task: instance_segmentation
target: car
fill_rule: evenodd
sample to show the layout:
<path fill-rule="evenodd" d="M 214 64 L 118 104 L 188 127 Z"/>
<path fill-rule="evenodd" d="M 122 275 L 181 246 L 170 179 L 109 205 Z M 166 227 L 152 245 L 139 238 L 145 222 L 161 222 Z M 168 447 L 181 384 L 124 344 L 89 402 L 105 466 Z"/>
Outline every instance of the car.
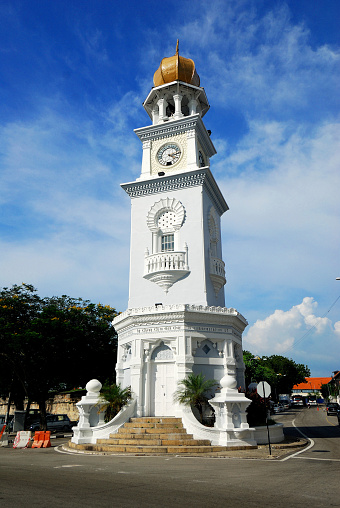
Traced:
<path fill-rule="evenodd" d="M 71 422 L 69 418 L 66 414 L 52 414 L 46 416 L 47 430 L 54 432 L 68 432 L 72 431 L 72 426 Z M 29 430 L 36 431 L 40 430 L 40 421 L 36 421 L 30 425 Z"/>
<path fill-rule="evenodd" d="M 288 410 L 290 408 L 290 404 L 289 406 L 288 402 L 284 401 L 282 401 L 278 404 L 282 406 L 283 410 Z"/>
<path fill-rule="evenodd" d="M 296 407 L 297 406 L 303 406 L 304 404 L 302 399 L 292 399 L 292 406 Z"/>
<path fill-rule="evenodd" d="M 278 413 L 282 411 L 283 411 L 282 405 L 281 407 L 279 404 L 274 404 L 273 409 L 274 413 Z"/>
<path fill-rule="evenodd" d="M 339 404 L 338 403 L 330 402 L 332 403 L 328 403 L 326 406 L 327 415 L 337 415 L 337 412 L 340 408 Z"/>

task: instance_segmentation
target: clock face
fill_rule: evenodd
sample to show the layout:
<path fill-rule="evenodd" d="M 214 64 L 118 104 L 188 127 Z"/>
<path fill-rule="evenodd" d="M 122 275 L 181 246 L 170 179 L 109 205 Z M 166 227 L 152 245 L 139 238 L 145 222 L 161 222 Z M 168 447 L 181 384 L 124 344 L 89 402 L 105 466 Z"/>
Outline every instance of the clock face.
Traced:
<path fill-rule="evenodd" d="M 170 166 L 176 163 L 180 158 L 181 154 L 181 150 L 179 146 L 177 144 L 173 143 L 167 143 L 161 147 L 157 153 L 157 159 L 160 164 L 164 166 Z"/>
<path fill-rule="evenodd" d="M 200 167 L 204 167 L 205 165 L 205 161 L 203 155 L 201 151 L 198 152 L 199 158 L 199 163 Z"/>

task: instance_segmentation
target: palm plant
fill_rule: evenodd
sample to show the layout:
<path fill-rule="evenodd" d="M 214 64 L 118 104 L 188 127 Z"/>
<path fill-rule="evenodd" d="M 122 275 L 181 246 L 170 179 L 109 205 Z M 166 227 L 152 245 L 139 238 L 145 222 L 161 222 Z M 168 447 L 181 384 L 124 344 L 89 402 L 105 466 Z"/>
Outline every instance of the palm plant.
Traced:
<path fill-rule="evenodd" d="M 200 418 L 201 423 L 203 423 L 203 409 L 208 400 L 207 395 L 212 388 L 218 385 L 217 380 L 206 380 L 204 375 L 201 373 L 198 374 L 190 373 L 187 378 L 179 381 L 179 387 L 174 394 L 174 401 L 185 405 L 197 408 Z"/>
<path fill-rule="evenodd" d="M 111 421 L 119 412 L 124 406 L 128 404 L 132 397 L 131 387 L 122 388 L 120 384 L 113 384 L 111 385 L 104 385 L 102 388 L 99 399 L 99 402 L 104 402 L 104 404 L 100 407 L 99 412 L 105 411 L 105 418 L 104 416 L 105 423 Z"/>

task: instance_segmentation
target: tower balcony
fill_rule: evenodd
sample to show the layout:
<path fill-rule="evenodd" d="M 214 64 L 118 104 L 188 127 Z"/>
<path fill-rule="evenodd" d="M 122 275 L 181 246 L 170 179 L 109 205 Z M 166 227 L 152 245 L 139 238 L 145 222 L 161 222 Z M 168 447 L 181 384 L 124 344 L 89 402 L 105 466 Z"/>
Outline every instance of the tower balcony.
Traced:
<path fill-rule="evenodd" d="M 183 251 L 162 252 L 150 255 L 146 252 L 144 271 L 144 278 L 155 283 L 164 289 L 165 293 L 167 293 L 170 287 L 179 280 L 190 273 L 188 265 L 188 254 L 187 249 Z"/>
<path fill-rule="evenodd" d="M 211 257 L 210 260 L 210 276 L 215 292 L 216 297 L 221 288 L 226 284 L 225 271 L 225 263 L 220 259 L 219 258 Z"/>

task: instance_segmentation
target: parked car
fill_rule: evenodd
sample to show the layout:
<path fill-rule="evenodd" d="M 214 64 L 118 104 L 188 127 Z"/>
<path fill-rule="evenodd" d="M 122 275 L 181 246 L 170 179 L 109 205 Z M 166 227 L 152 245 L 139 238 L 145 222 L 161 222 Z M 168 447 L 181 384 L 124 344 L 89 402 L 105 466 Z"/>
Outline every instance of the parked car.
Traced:
<path fill-rule="evenodd" d="M 328 403 L 326 406 L 327 415 L 337 415 L 337 412 L 340 407 L 338 403 L 331 402 L 333 403 Z"/>
<path fill-rule="evenodd" d="M 281 407 L 279 404 L 274 404 L 273 409 L 274 413 L 278 413 L 282 411 L 283 411 L 282 405 Z"/>
<path fill-rule="evenodd" d="M 300 399 L 295 398 L 291 400 L 291 405 L 295 407 L 298 406 L 303 406 L 304 404 L 303 400 L 301 399 Z"/>
<path fill-rule="evenodd" d="M 72 426 L 71 422 L 69 418 L 66 414 L 54 414 L 46 416 L 47 430 L 54 432 L 68 432 L 72 430 Z M 30 425 L 29 430 L 34 431 L 40 430 L 40 421 L 36 421 Z"/>
<path fill-rule="evenodd" d="M 279 404 L 283 409 L 281 410 L 287 410 L 291 407 L 290 406 L 287 402 L 280 402 Z"/>

